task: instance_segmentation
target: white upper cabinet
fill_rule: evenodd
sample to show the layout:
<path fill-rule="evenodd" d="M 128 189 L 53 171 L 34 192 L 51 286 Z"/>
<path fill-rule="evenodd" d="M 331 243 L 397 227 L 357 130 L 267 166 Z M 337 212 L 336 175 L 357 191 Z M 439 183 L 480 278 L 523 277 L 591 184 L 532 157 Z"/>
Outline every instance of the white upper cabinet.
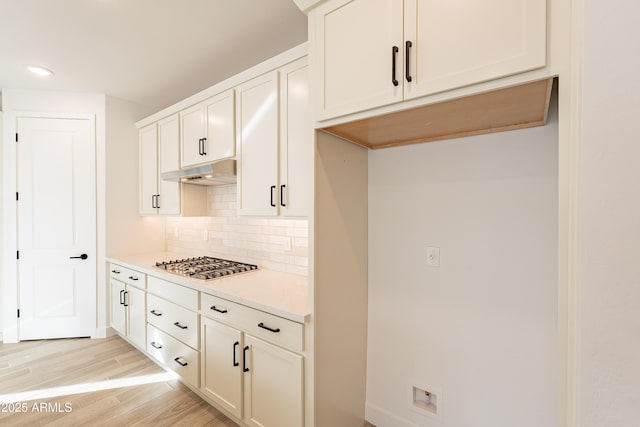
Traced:
<path fill-rule="evenodd" d="M 401 65 L 403 54 L 400 48 L 403 41 L 403 0 L 333 0 L 322 5 L 311 14 L 309 24 L 316 27 L 316 46 L 312 45 L 315 55 L 315 83 L 317 110 L 320 114 L 319 120 L 401 101 L 403 97 L 402 86 Z M 393 83 L 394 77 L 398 84 Z M 392 68 L 395 61 L 396 67 Z"/>
<path fill-rule="evenodd" d="M 180 214 L 180 183 L 163 181 L 160 176 L 162 172 L 170 171 L 179 169 L 179 129 L 178 116 L 174 115 L 156 124 L 150 125 L 140 130 L 139 149 L 140 183 L 139 214 L 144 215 L 173 215 Z"/>
<path fill-rule="evenodd" d="M 312 201 L 313 151 L 314 134 L 310 110 L 307 59 L 303 58 L 243 84 L 236 88 L 237 98 L 237 133 L 239 213 L 245 215 L 304 217 L 308 215 Z"/>
<path fill-rule="evenodd" d="M 153 124 L 139 130 L 139 166 L 140 170 L 139 187 L 140 191 L 139 198 L 139 213 L 142 215 L 153 215 L 157 214 L 156 201 L 158 197 L 158 166 L 157 135 L 157 125 Z"/>
<path fill-rule="evenodd" d="M 182 130 L 182 167 L 192 166 L 206 163 L 235 156 L 234 91 L 231 89 L 185 110 L 180 113 Z"/>
<path fill-rule="evenodd" d="M 159 214 L 168 215 L 175 215 L 180 214 L 180 183 L 161 180 L 161 173 L 176 171 L 180 169 L 179 160 L 179 119 L 177 114 L 158 122 L 158 156 L 159 174 L 158 179 L 159 197 L 157 203 Z"/>
<path fill-rule="evenodd" d="M 246 215 L 260 215 L 264 216 L 277 215 L 278 193 L 278 121 L 279 117 L 278 102 L 278 71 L 273 71 L 236 87 L 237 100 L 236 109 L 237 127 L 236 131 L 238 164 L 238 202 L 239 214 Z"/>
<path fill-rule="evenodd" d="M 280 149 L 278 202 L 280 214 L 284 216 L 303 217 L 308 215 L 312 205 L 313 189 L 313 152 L 314 134 L 309 93 L 307 57 L 280 68 L 280 136 L 279 145 Z"/>
<path fill-rule="evenodd" d="M 314 68 L 313 81 L 317 88 L 316 120 L 323 120 L 477 83 L 546 66 L 546 0 L 330 0 L 310 12 L 310 23 L 313 36 Z"/>
<path fill-rule="evenodd" d="M 206 188 L 187 184 L 183 187 L 181 183 L 162 180 L 161 173 L 179 170 L 179 143 L 180 129 L 178 114 L 174 114 L 158 122 L 139 129 L 139 166 L 140 170 L 139 185 L 140 190 L 139 205 L 139 214 L 144 215 L 183 215 L 195 216 L 206 215 Z"/>

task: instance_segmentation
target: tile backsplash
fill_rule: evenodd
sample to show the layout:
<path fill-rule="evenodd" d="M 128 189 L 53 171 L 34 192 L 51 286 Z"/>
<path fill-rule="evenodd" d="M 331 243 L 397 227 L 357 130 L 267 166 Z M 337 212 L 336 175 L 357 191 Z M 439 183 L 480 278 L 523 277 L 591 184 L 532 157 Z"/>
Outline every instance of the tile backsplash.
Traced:
<path fill-rule="evenodd" d="M 207 188 L 208 216 L 191 218 L 167 217 L 165 233 L 168 251 L 197 255 L 207 255 L 255 264 L 268 269 L 303 275 L 308 275 L 308 221 L 304 219 L 289 219 L 258 217 L 238 217 L 237 212 L 237 187 L 233 185 L 213 186 Z"/>

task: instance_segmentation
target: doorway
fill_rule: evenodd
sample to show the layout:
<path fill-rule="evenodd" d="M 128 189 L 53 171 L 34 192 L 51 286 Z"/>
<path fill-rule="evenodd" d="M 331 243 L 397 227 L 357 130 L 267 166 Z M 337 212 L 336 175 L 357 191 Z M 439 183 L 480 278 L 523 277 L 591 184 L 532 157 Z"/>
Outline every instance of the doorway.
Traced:
<path fill-rule="evenodd" d="M 16 117 L 17 194 L 18 302 L 18 339 L 24 340 L 92 336 L 96 329 L 96 274 L 97 262 L 96 239 L 96 165 L 94 120 L 86 117 L 31 117 Z"/>

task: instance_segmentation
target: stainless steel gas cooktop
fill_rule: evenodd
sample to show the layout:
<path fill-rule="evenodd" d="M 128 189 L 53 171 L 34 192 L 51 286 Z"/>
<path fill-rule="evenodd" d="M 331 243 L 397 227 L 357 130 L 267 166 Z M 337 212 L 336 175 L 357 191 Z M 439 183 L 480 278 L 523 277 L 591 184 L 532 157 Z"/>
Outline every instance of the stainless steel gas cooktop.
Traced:
<path fill-rule="evenodd" d="M 197 257 L 167 261 L 156 262 L 155 266 L 168 272 L 188 277 L 207 280 L 223 277 L 243 272 L 246 272 L 259 269 L 256 265 L 205 256 Z"/>

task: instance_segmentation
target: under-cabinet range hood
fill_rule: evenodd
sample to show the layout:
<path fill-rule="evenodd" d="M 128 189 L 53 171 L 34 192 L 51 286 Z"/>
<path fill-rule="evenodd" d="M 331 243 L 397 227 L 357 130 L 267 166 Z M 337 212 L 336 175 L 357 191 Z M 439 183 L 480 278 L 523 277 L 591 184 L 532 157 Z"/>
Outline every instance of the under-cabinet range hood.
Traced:
<path fill-rule="evenodd" d="M 204 165 L 192 167 L 176 171 L 161 173 L 162 180 L 187 183 L 191 184 L 208 185 L 220 185 L 233 184 L 237 182 L 236 169 L 236 160 L 232 159 L 227 159 Z"/>

